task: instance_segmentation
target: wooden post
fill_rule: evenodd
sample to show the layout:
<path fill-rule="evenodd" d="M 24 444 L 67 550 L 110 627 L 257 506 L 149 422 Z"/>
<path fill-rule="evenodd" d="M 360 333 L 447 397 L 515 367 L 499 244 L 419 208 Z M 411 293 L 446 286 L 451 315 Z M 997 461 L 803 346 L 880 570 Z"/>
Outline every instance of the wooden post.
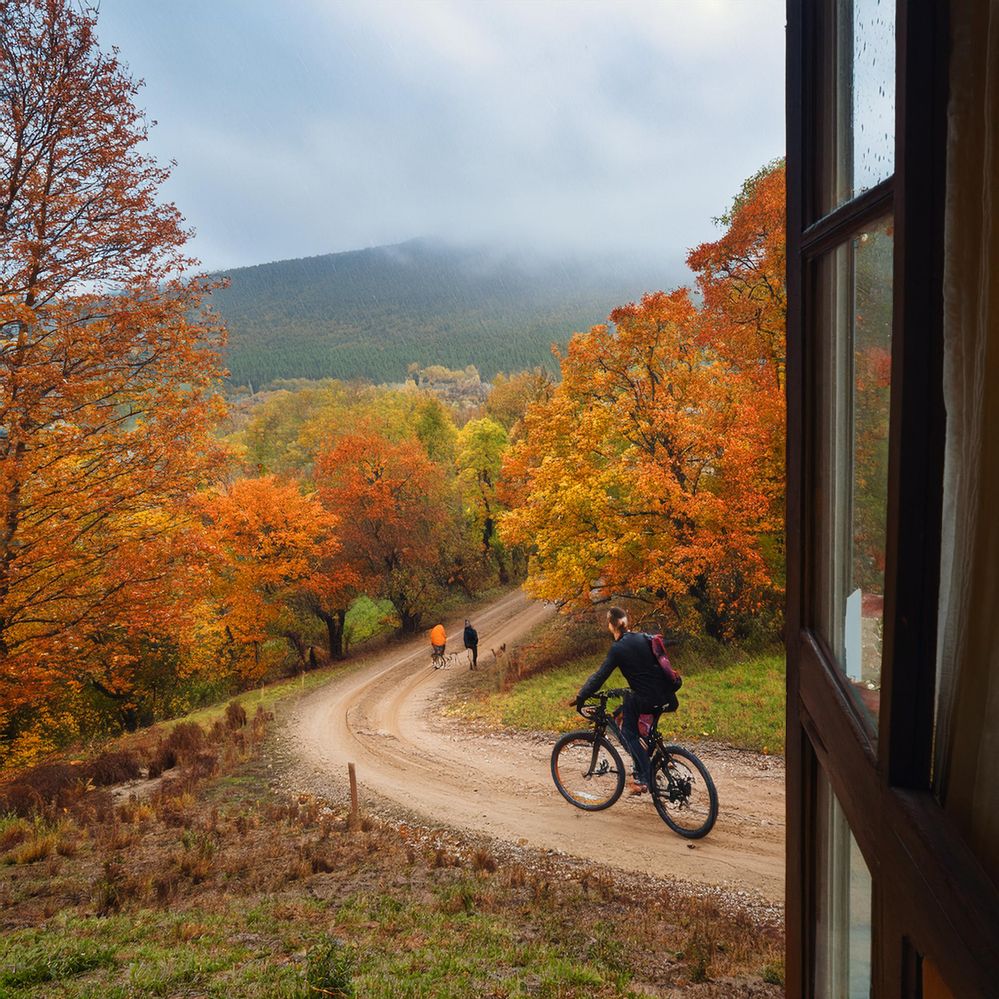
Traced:
<path fill-rule="evenodd" d="M 359 809 L 355 765 L 353 762 L 348 762 L 348 770 L 350 787 L 351 805 L 349 820 L 350 827 L 356 826 L 359 822 Z"/>

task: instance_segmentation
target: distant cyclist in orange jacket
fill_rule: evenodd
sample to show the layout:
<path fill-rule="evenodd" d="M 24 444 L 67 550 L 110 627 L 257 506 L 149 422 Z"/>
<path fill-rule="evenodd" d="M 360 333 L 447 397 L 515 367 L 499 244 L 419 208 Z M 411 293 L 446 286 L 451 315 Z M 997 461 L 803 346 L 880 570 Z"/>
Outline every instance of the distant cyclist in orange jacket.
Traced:
<path fill-rule="evenodd" d="M 430 640 L 433 652 L 442 656 L 445 651 L 447 638 L 445 629 L 442 624 L 437 624 L 430 632 Z"/>

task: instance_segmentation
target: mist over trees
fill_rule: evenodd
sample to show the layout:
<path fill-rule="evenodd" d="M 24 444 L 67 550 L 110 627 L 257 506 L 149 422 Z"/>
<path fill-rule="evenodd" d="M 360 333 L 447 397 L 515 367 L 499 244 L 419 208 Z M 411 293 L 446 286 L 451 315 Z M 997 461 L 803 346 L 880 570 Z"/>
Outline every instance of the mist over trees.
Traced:
<path fill-rule="evenodd" d="M 660 269 L 643 262 L 590 258 L 552 260 L 522 251 L 456 246 L 430 240 L 413 240 L 404 244 L 266 264 L 228 271 L 229 287 L 215 295 L 214 302 L 229 327 L 229 341 L 224 357 L 232 384 L 260 386 L 277 379 L 310 378 L 364 379 L 375 382 L 402 382 L 411 363 L 461 369 L 472 363 L 487 381 L 500 371 L 522 370 L 539 365 L 554 373 L 551 343 L 564 344 L 570 332 L 603 320 L 615 305 L 669 279 Z"/>

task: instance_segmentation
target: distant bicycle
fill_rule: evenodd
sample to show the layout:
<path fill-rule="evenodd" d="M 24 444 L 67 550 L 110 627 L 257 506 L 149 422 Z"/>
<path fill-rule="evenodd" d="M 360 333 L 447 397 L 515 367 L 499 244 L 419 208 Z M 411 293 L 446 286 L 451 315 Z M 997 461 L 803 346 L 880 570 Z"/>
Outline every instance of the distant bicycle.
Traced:
<path fill-rule="evenodd" d="M 625 688 L 599 691 L 579 708 L 579 713 L 594 725 L 592 729 L 575 731 L 562 736 L 555 744 L 551 757 L 551 773 L 556 786 L 565 799 L 578 808 L 588 811 L 603 810 L 613 805 L 623 793 L 626 777 L 626 768 L 619 753 L 606 736 L 608 729 L 623 747 L 620 730 L 613 714 L 607 711 L 607 700 L 621 698 L 628 692 Z M 646 737 L 651 763 L 650 793 L 658 814 L 673 831 L 685 838 L 696 839 L 706 836 L 712 829 L 718 814 L 717 792 L 709 772 L 696 755 L 684 747 L 666 744 L 658 730 L 660 713 L 656 713 Z"/>
<path fill-rule="evenodd" d="M 447 668 L 449 664 L 449 657 L 443 652 L 445 651 L 432 650 L 431 662 L 432 668 L 437 669 Z"/>

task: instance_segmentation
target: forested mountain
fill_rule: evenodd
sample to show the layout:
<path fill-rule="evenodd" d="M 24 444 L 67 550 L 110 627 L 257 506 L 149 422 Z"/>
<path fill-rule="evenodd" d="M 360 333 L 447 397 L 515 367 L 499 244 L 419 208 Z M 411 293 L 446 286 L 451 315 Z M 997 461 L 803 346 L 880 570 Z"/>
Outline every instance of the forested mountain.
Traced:
<path fill-rule="evenodd" d="M 259 265 L 227 271 L 231 286 L 212 297 L 231 331 L 226 357 L 232 383 L 260 385 L 277 378 L 363 377 L 378 382 L 403 380 L 409 362 L 461 368 L 473 363 L 487 379 L 499 370 L 524 369 L 540 364 L 556 370 L 550 351 L 551 342 L 565 343 L 571 333 L 604 321 L 612 308 L 639 297 L 645 291 L 674 283 L 680 278 L 649 266 L 564 259 L 555 261 L 485 249 L 461 248 L 433 241 L 415 240 L 401 244 Z"/>

